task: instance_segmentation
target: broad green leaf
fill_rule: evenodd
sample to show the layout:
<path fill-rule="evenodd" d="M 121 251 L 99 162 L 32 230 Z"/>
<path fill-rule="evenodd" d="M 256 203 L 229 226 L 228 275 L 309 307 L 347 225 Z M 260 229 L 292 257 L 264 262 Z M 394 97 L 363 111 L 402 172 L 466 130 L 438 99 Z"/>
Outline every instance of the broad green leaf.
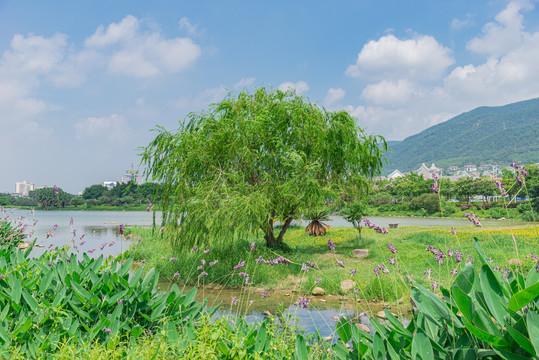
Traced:
<path fill-rule="evenodd" d="M 267 320 L 265 320 L 261 325 L 258 330 L 258 331 L 255 344 L 255 351 L 257 352 L 263 352 L 266 344 L 266 326 Z"/>
<path fill-rule="evenodd" d="M 45 277 L 42 279 L 39 290 L 40 293 L 45 293 L 48 289 L 52 281 L 54 272 L 52 271 L 48 271 Z"/>
<path fill-rule="evenodd" d="M 373 355 L 374 359 L 379 360 L 385 360 L 387 356 L 387 354 L 385 344 L 383 339 L 378 332 L 375 332 L 374 336 L 373 347 Z"/>
<path fill-rule="evenodd" d="M 76 295 L 78 295 L 82 302 L 88 302 L 92 299 L 92 295 L 77 282 L 73 280 L 71 282 L 71 286 L 74 291 Z"/>
<path fill-rule="evenodd" d="M 536 353 L 532 344 L 530 340 L 527 336 L 523 334 L 519 331 L 515 329 L 508 324 L 506 324 L 506 329 L 511 337 L 525 350 L 529 353 L 535 357 Z"/>
<path fill-rule="evenodd" d="M 460 288 L 464 293 L 469 294 L 473 286 L 476 276 L 474 268 L 472 264 L 468 262 L 459 274 L 455 280 L 452 286 Z"/>
<path fill-rule="evenodd" d="M 296 354 L 296 359 L 301 360 L 307 360 L 308 358 L 308 350 L 303 337 L 300 333 L 296 337 L 296 351 L 295 356 Z"/>
<path fill-rule="evenodd" d="M 22 295 L 24 299 L 26 302 L 35 313 L 39 315 L 40 313 L 40 308 L 37 302 L 34 297 L 30 294 L 24 289 L 22 291 Z"/>
<path fill-rule="evenodd" d="M 418 354 L 422 360 L 434 359 L 434 355 L 430 340 L 427 336 L 422 330 L 418 329 L 418 330 L 414 335 L 412 343 L 412 348 L 411 352 L 412 356 L 412 360 L 417 359 Z"/>
<path fill-rule="evenodd" d="M 497 348 L 493 348 L 494 351 L 500 356 L 504 359 L 509 360 L 530 360 L 530 357 L 528 356 L 523 356 Z"/>
<path fill-rule="evenodd" d="M 539 271 L 537 271 L 536 266 L 538 265 L 534 265 L 530 270 L 525 280 L 526 287 L 528 287 L 538 282 L 539 282 Z"/>
<path fill-rule="evenodd" d="M 534 311 L 528 311 L 526 318 L 528 333 L 536 353 L 537 354 L 539 354 L 539 315 Z"/>
<path fill-rule="evenodd" d="M 20 304 L 21 293 L 22 287 L 20 280 L 18 279 L 16 275 L 12 275 L 12 277 L 10 277 L 10 281 L 12 289 L 12 299 L 16 304 Z"/>
<path fill-rule="evenodd" d="M 153 290 L 154 286 L 154 282 L 158 276 L 158 273 L 153 267 L 146 275 L 141 285 L 141 289 L 143 292 L 147 292 Z"/>
<path fill-rule="evenodd" d="M 400 334 L 404 336 L 408 339 L 411 340 L 412 336 L 413 336 L 411 332 L 407 330 L 404 326 L 388 309 L 384 309 L 386 317 L 386 320 L 390 322 L 389 323 L 393 325 L 393 329 L 399 333 Z"/>
<path fill-rule="evenodd" d="M 64 286 L 60 291 L 55 297 L 52 304 L 52 307 L 55 308 L 60 304 L 65 297 L 66 293 L 66 289 Z"/>
<path fill-rule="evenodd" d="M 463 322 L 467 330 L 481 340 L 482 340 L 493 346 L 507 347 L 511 345 L 503 338 L 492 334 L 488 332 L 478 328 L 470 323 L 463 317 Z"/>
<path fill-rule="evenodd" d="M 350 340 L 352 336 L 351 327 L 349 322 L 345 318 L 341 316 L 339 320 L 336 325 L 336 331 L 340 338 L 344 343 L 348 343 Z"/>
<path fill-rule="evenodd" d="M 489 265 L 483 264 L 480 270 L 480 275 L 481 285 L 488 308 L 488 309 L 497 322 L 503 326 L 505 325 L 504 316 L 508 313 L 502 301 L 506 301 L 500 285 L 497 279 Z"/>
<path fill-rule="evenodd" d="M 539 282 L 538 282 L 518 292 L 511 297 L 509 301 L 509 309 L 516 312 L 520 310 L 527 305 L 533 300 L 539 296 Z"/>

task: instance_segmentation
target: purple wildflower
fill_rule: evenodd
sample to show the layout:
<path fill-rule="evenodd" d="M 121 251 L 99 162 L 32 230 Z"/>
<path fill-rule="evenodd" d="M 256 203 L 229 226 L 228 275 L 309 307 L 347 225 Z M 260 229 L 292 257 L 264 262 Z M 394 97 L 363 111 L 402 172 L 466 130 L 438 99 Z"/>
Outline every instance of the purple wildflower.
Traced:
<path fill-rule="evenodd" d="M 373 272 L 374 270 L 375 275 L 378 276 L 380 275 L 379 270 L 377 266 L 375 266 Z"/>
<path fill-rule="evenodd" d="M 175 278 L 180 277 L 180 273 L 178 272 L 176 272 L 175 274 L 174 272 L 174 276 Z"/>
<path fill-rule="evenodd" d="M 72 226 L 74 222 L 73 217 L 70 217 L 69 225 Z"/>
<path fill-rule="evenodd" d="M 253 252 L 255 248 L 256 242 L 252 242 L 250 245 L 250 251 Z"/>
<path fill-rule="evenodd" d="M 211 250 L 209 249 L 205 249 L 203 252 L 204 255 L 209 253 Z"/>
<path fill-rule="evenodd" d="M 237 305 L 238 301 L 237 296 L 236 298 L 235 296 L 231 298 L 231 304 L 233 305 Z"/>
<path fill-rule="evenodd" d="M 245 265 L 245 261 L 243 261 L 238 264 L 239 265 L 234 266 L 233 270 L 235 271 L 240 269 L 244 267 Z"/>
<path fill-rule="evenodd" d="M 455 268 L 453 268 L 450 272 L 451 275 L 456 275 L 458 272 L 459 271 Z"/>
<path fill-rule="evenodd" d="M 308 308 L 310 300 L 304 297 L 299 297 L 298 302 L 294 303 L 298 306 L 300 306 L 305 309 Z"/>
<path fill-rule="evenodd" d="M 435 280 L 434 280 L 431 286 L 432 290 L 434 290 L 439 287 L 439 283 Z"/>
<path fill-rule="evenodd" d="M 119 225 L 119 229 L 118 231 L 120 235 L 123 235 L 124 233 L 124 225 L 122 224 Z"/>
<path fill-rule="evenodd" d="M 118 300 L 117 305 L 120 305 L 125 301 L 124 298 L 120 298 L 122 299 Z"/>
<path fill-rule="evenodd" d="M 456 235 L 455 236 L 457 235 L 456 230 L 454 226 L 451 226 L 451 231 L 452 235 Z"/>
<path fill-rule="evenodd" d="M 248 306 L 251 306 L 254 302 L 254 300 L 250 300 Z"/>
<path fill-rule="evenodd" d="M 145 258 L 140 261 L 143 265 L 146 261 L 146 260 Z"/>
<path fill-rule="evenodd" d="M 58 196 L 59 194 L 58 187 L 55 185 L 54 184 L 53 190 L 55 195 Z"/>
<path fill-rule="evenodd" d="M 148 211 L 148 213 L 151 209 L 152 205 L 153 205 L 151 201 L 150 200 L 147 206 L 146 211 Z"/>
<path fill-rule="evenodd" d="M 0 273 L 0 280 L 1 280 L 6 277 L 6 275 L 2 273 L 1 275 Z"/>
<path fill-rule="evenodd" d="M 59 225 L 55 224 L 52 229 L 52 231 L 56 231 L 58 227 L 58 226 Z"/>
<path fill-rule="evenodd" d="M 314 285 L 318 285 L 319 283 L 322 279 L 320 278 L 316 278 L 314 282 Z"/>
<path fill-rule="evenodd" d="M 177 258 L 176 257 L 173 257 L 169 258 L 170 263 L 171 262 L 173 262 L 177 261 Z"/>
<path fill-rule="evenodd" d="M 319 270 L 319 267 L 311 261 L 306 261 L 305 264 L 306 264 L 312 268 Z"/>
<path fill-rule="evenodd" d="M 207 277 L 208 275 L 208 273 L 204 271 L 200 273 L 199 277 Z"/>
<path fill-rule="evenodd" d="M 87 241 L 81 241 L 79 244 L 79 246 L 83 246 L 86 242 Z"/>
<path fill-rule="evenodd" d="M 391 265 L 395 265 L 396 263 L 395 259 L 392 257 L 390 257 L 389 260 L 389 262 Z"/>
<path fill-rule="evenodd" d="M 195 252 L 198 248 L 200 246 L 196 245 L 192 248 L 191 252 Z"/>
<path fill-rule="evenodd" d="M 335 248 L 336 244 L 332 241 L 331 237 L 329 240 L 328 238 L 327 245 L 328 247 L 331 252 L 334 252 L 335 250 Z"/>
<path fill-rule="evenodd" d="M 68 263 L 72 263 L 72 260 L 70 258 L 66 258 L 66 260 Z"/>
<path fill-rule="evenodd" d="M 498 190 L 500 190 L 502 198 L 503 197 L 509 196 L 508 195 L 503 185 L 500 181 L 497 180 L 495 183 Z"/>
<path fill-rule="evenodd" d="M 352 277 L 355 276 L 356 272 L 356 269 L 352 269 L 351 271 L 350 269 L 350 274 Z"/>
<path fill-rule="evenodd" d="M 206 260 L 204 259 L 199 260 L 201 261 L 202 265 L 206 265 Z"/>
<path fill-rule="evenodd" d="M 197 270 L 201 271 L 199 270 L 203 270 L 203 266 L 199 266 L 198 265 Z"/>
<path fill-rule="evenodd" d="M 480 221 L 479 220 L 476 215 L 472 212 L 468 212 L 464 213 L 464 216 L 468 218 L 468 220 L 474 224 L 476 226 L 481 227 Z"/>
<path fill-rule="evenodd" d="M 270 291 L 262 291 L 262 297 L 265 298 L 270 297 L 269 292 Z"/>
<path fill-rule="evenodd" d="M 337 260 L 336 258 L 336 262 L 340 267 L 344 268 L 345 266 L 344 267 L 344 262 L 341 260 Z"/>
<path fill-rule="evenodd" d="M 111 328 L 109 327 L 105 327 L 104 330 L 105 333 L 110 334 L 111 332 Z"/>
<path fill-rule="evenodd" d="M 216 260 L 214 261 L 209 263 L 210 268 L 211 267 L 215 266 L 218 262 L 218 260 Z"/>
<path fill-rule="evenodd" d="M 305 263 L 302 263 L 302 266 L 301 271 L 305 272 L 309 272 L 310 269 L 309 268 Z"/>
<path fill-rule="evenodd" d="M 390 243 L 391 244 L 388 244 L 387 248 L 389 249 L 391 253 L 396 254 L 397 252 L 397 250 L 394 245 Z"/>
<path fill-rule="evenodd" d="M 96 249 L 90 249 L 86 252 L 89 253 L 90 253 L 90 254 L 94 252 Z"/>

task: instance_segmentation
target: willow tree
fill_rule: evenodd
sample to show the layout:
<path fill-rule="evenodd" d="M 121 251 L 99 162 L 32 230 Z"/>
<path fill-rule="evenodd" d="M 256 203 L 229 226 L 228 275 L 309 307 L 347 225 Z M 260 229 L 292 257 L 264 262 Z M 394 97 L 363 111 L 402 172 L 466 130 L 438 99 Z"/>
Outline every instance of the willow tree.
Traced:
<path fill-rule="evenodd" d="M 175 228 L 177 242 L 190 246 L 194 243 L 230 241 L 238 236 L 258 230 L 262 231 L 268 247 L 280 247 L 283 243 L 283 237 L 293 219 L 318 207 L 326 201 L 339 201 L 342 194 L 361 191 L 368 185 L 366 179 L 380 172 L 383 164 L 383 153 L 387 147 L 384 138 L 366 134 L 357 124 L 356 120 L 345 111 L 329 112 L 291 91 L 285 92 L 260 88 L 253 93 L 243 92 L 236 97 L 229 94 L 224 100 L 199 113 L 191 113 L 174 133 L 158 127 L 156 137 L 143 151 L 142 160 L 147 170 L 146 176 L 162 185 L 163 222 Z"/>

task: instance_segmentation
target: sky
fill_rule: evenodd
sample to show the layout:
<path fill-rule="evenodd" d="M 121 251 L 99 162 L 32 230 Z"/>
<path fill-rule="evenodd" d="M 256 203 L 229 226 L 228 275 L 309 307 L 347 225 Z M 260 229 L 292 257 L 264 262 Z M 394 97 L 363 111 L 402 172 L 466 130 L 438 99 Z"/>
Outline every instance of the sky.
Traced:
<path fill-rule="evenodd" d="M 539 96 L 539 13 L 537 1 L 421 1 L 417 0 L 305 1 L 158 1 L 22 1 L 0 0 L 0 192 L 14 192 L 16 181 L 27 181 L 39 186 L 57 186 L 74 194 L 103 180 L 117 180 L 132 167 L 141 170 L 139 152 L 154 138 L 156 125 L 171 130 L 177 129 L 188 113 L 199 111 L 231 94 L 260 87 L 285 89 L 290 88 L 330 111 L 344 109 L 353 115 L 368 133 L 382 135 L 388 140 L 400 140 L 475 107 L 502 105 Z"/>

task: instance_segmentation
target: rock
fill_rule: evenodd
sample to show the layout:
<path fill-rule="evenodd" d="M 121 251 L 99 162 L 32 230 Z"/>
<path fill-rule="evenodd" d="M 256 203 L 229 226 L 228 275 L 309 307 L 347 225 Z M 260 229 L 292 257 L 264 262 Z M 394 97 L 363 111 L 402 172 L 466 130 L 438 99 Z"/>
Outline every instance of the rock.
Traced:
<path fill-rule="evenodd" d="M 366 333 L 370 333 L 371 332 L 370 328 L 366 325 L 361 323 L 358 323 L 356 324 L 358 328 L 366 332 Z"/>
<path fill-rule="evenodd" d="M 386 316 L 385 311 L 380 311 L 375 315 L 378 317 L 382 319 L 386 319 Z M 397 317 L 397 315 L 393 313 L 390 313 L 395 317 Z"/>
<path fill-rule="evenodd" d="M 320 301 L 325 303 L 326 302 L 328 301 L 324 299 L 320 299 Z"/>
<path fill-rule="evenodd" d="M 291 294 L 288 293 L 284 294 L 284 296 L 291 296 L 289 295 Z"/>
<path fill-rule="evenodd" d="M 19 244 L 18 247 L 19 249 L 23 250 L 29 248 L 30 244 L 29 242 L 23 242 Z"/>
<path fill-rule="evenodd" d="M 502 217 L 497 220 L 508 220 L 506 218 Z"/>
<path fill-rule="evenodd" d="M 347 292 L 352 290 L 356 287 L 356 283 L 354 281 L 347 279 L 348 280 L 343 280 L 340 284 L 341 292 Z"/>
<path fill-rule="evenodd" d="M 315 287 L 312 291 L 312 294 L 318 296 L 325 295 L 325 290 L 323 288 L 319 287 Z"/>
<path fill-rule="evenodd" d="M 325 337 L 322 338 L 326 341 L 330 341 L 333 340 L 333 337 L 331 336 L 327 336 Z"/>
<path fill-rule="evenodd" d="M 520 265 L 524 263 L 521 259 L 513 258 L 508 261 L 508 264 L 513 265 Z"/>
<path fill-rule="evenodd" d="M 365 249 L 354 249 L 353 252 L 353 256 L 360 258 L 364 258 L 368 256 L 369 256 L 369 250 Z"/>
<path fill-rule="evenodd" d="M 270 317 L 274 315 L 270 312 L 266 310 L 266 311 L 263 312 L 263 313 L 265 316 Z"/>

